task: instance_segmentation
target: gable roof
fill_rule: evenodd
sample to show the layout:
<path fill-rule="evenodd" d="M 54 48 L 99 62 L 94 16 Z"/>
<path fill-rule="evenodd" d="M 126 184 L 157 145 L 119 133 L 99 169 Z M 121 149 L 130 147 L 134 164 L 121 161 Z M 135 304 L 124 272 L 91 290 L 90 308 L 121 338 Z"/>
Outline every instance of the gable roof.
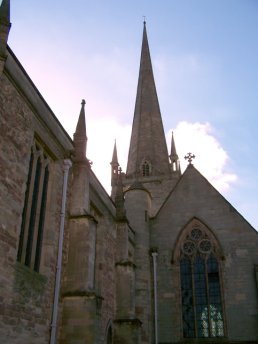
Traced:
<path fill-rule="evenodd" d="M 258 234 L 254 227 L 244 218 L 226 198 L 205 178 L 192 164 L 189 164 L 185 171 L 182 175 L 157 212 L 153 219 L 157 218 L 167 206 L 170 200 L 174 197 L 178 197 L 178 193 L 182 190 L 181 195 L 182 193 L 182 199 L 180 200 L 177 199 L 177 203 L 181 202 L 185 202 L 189 201 L 189 198 L 184 198 L 185 194 L 187 194 L 194 198 L 198 199 L 198 191 L 200 191 L 199 195 L 212 195 L 207 198 L 213 197 L 223 202 L 228 206 L 230 211 L 233 212 L 239 216 Z"/>

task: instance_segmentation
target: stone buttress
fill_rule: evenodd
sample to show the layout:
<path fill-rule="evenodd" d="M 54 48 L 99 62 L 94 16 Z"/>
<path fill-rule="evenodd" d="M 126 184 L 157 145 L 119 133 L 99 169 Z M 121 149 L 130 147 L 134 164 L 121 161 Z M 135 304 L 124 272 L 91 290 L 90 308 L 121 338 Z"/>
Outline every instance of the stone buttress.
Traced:
<path fill-rule="evenodd" d="M 96 221 L 90 213 L 89 204 L 89 178 L 90 164 L 86 156 L 86 149 L 87 141 L 85 119 L 85 101 L 83 100 L 80 114 L 74 138 L 74 149 L 75 155 L 72 170 L 72 180 L 70 200 L 69 233 L 69 238 L 68 259 L 64 281 L 63 296 L 63 314 L 61 339 L 60 343 L 64 344 L 77 343 L 85 343 L 85 338 L 87 338 L 87 343 L 95 344 L 99 342 L 98 339 L 99 332 L 98 305 L 100 301 L 95 291 L 95 266 L 96 254 L 95 250 L 96 244 Z"/>
<path fill-rule="evenodd" d="M 135 298 L 135 266 L 134 262 L 135 256 L 135 233 L 129 225 L 125 212 L 123 187 L 122 182 L 122 175 L 121 168 L 118 172 L 117 179 L 115 200 L 116 212 L 116 227 L 117 231 L 116 244 L 116 260 L 115 264 L 116 268 L 116 311 L 114 323 L 114 338 L 113 342 L 116 344 L 140 344 L 140 331 L 141 323 L 137 317 L 136 319 Z"/>

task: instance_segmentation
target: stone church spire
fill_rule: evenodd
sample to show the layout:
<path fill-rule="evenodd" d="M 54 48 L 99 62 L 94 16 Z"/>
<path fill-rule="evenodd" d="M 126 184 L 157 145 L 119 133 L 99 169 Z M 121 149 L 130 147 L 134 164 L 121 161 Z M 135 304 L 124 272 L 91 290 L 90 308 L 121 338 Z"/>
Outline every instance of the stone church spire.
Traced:
<path fill-rule="evenodd" d="M 181 176 L 181 171 L 179 159 L 176 149 L 174 137 L 174 135 L 172 131 L 171 144 L 171 152 L 169 157 L 171 162 L 171 171 L 174 172 L 178 172 Z"/>
<path fill-rule="evenodd" d="M 84 99 L 83 99 L 81 103 L 81 109 L 79 117 L 74 135 L 75 158 L 76 161 L 82 161 L 86 160 L 86 156 L 87 138 L 86 131 L 85 110 L 85 105 L 86 103 Z"/>
<path fill-rule="evenodd" d="M 117 154 L 117 149 L 116 142 L 115 140 L 114 146 L 112 160 L 110 163 L 111 167 L 111 184 L 112 188 L 111 191 L 111 197 L 114 201 L 116 193 L 117 189 L 118 180 L 119 166 Z"/>
<path fill-rule="evenodd" d="M 126 174 L 127 178 L 130 178 L 138 176 L 152 176 L 169 175 L 170 168 L 169 167 L 168 153 L 158 99 L 155 84 L 149 48 L 146 27 L 146 23 L 144 22 L 141 56 L 139 75 L 134 116 Z"/>

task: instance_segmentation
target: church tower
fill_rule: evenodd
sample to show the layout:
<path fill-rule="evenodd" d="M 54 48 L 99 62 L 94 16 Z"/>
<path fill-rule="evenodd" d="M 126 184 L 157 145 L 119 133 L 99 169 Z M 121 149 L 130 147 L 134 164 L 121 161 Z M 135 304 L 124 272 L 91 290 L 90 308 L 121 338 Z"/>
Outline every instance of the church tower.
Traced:
<path fill-rule="evenodd" d="M 178 157 L 176 152 L 174 139 L 172 136 L 171 149 L 171 153 L 169 156 L 163 126 L 152 66 L 146 28 L 146 24 L 144 21 L 141 55 L 138 82 L 134 115 L 128 159 L 126 172 L 124 176 L 123 181 L 125 196 L 125 205 L 126 215 L 130 226 L 135 233 L 135 252 L 134 256 L 135 270 L 135 302 L 136 318 L 140 320 L 142 324 L 140 331 L 140 343 L 149 343 L 153 342 L 156 335 L 154 328 L 153 292 L 153 266 L 152 253 L 156 251 L 151 242 L 151 219 L 157 212 L 176 183 L 179 179 L 181 175 Z"/>

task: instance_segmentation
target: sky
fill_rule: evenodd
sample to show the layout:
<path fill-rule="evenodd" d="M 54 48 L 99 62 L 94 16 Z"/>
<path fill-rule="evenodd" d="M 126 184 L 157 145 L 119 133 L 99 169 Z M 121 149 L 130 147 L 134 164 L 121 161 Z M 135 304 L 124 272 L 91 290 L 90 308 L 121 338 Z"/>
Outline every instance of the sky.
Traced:
<path fill-rule="evenodd" d="M 194 165 L 251 224 L 258 230 L 258 156 L 257 152 L 258 100 L 258 0 L 252 0 L 93 0 L 46 0 L 42 1 L 28 0 L 11 0 L 11 18 L 12 26 L 9 37 L 9 45 L 69 135 L 73 136 L 78 118 L 82 99 L 86 100 L 86 116 L 88 141 L 87 156 L 93 162 L 92 169 L 110 194 L 110 164 L 115 139 L 117 143 L 119 164 L 125 172 L 133 117 L 139 68 L 144 17 L 147 23 L 147 31 L 157 91 L 169 150 L 172 129 L 183 172 L 187 163 L 183 157 L 190 151 L 195 155 Z"/>

